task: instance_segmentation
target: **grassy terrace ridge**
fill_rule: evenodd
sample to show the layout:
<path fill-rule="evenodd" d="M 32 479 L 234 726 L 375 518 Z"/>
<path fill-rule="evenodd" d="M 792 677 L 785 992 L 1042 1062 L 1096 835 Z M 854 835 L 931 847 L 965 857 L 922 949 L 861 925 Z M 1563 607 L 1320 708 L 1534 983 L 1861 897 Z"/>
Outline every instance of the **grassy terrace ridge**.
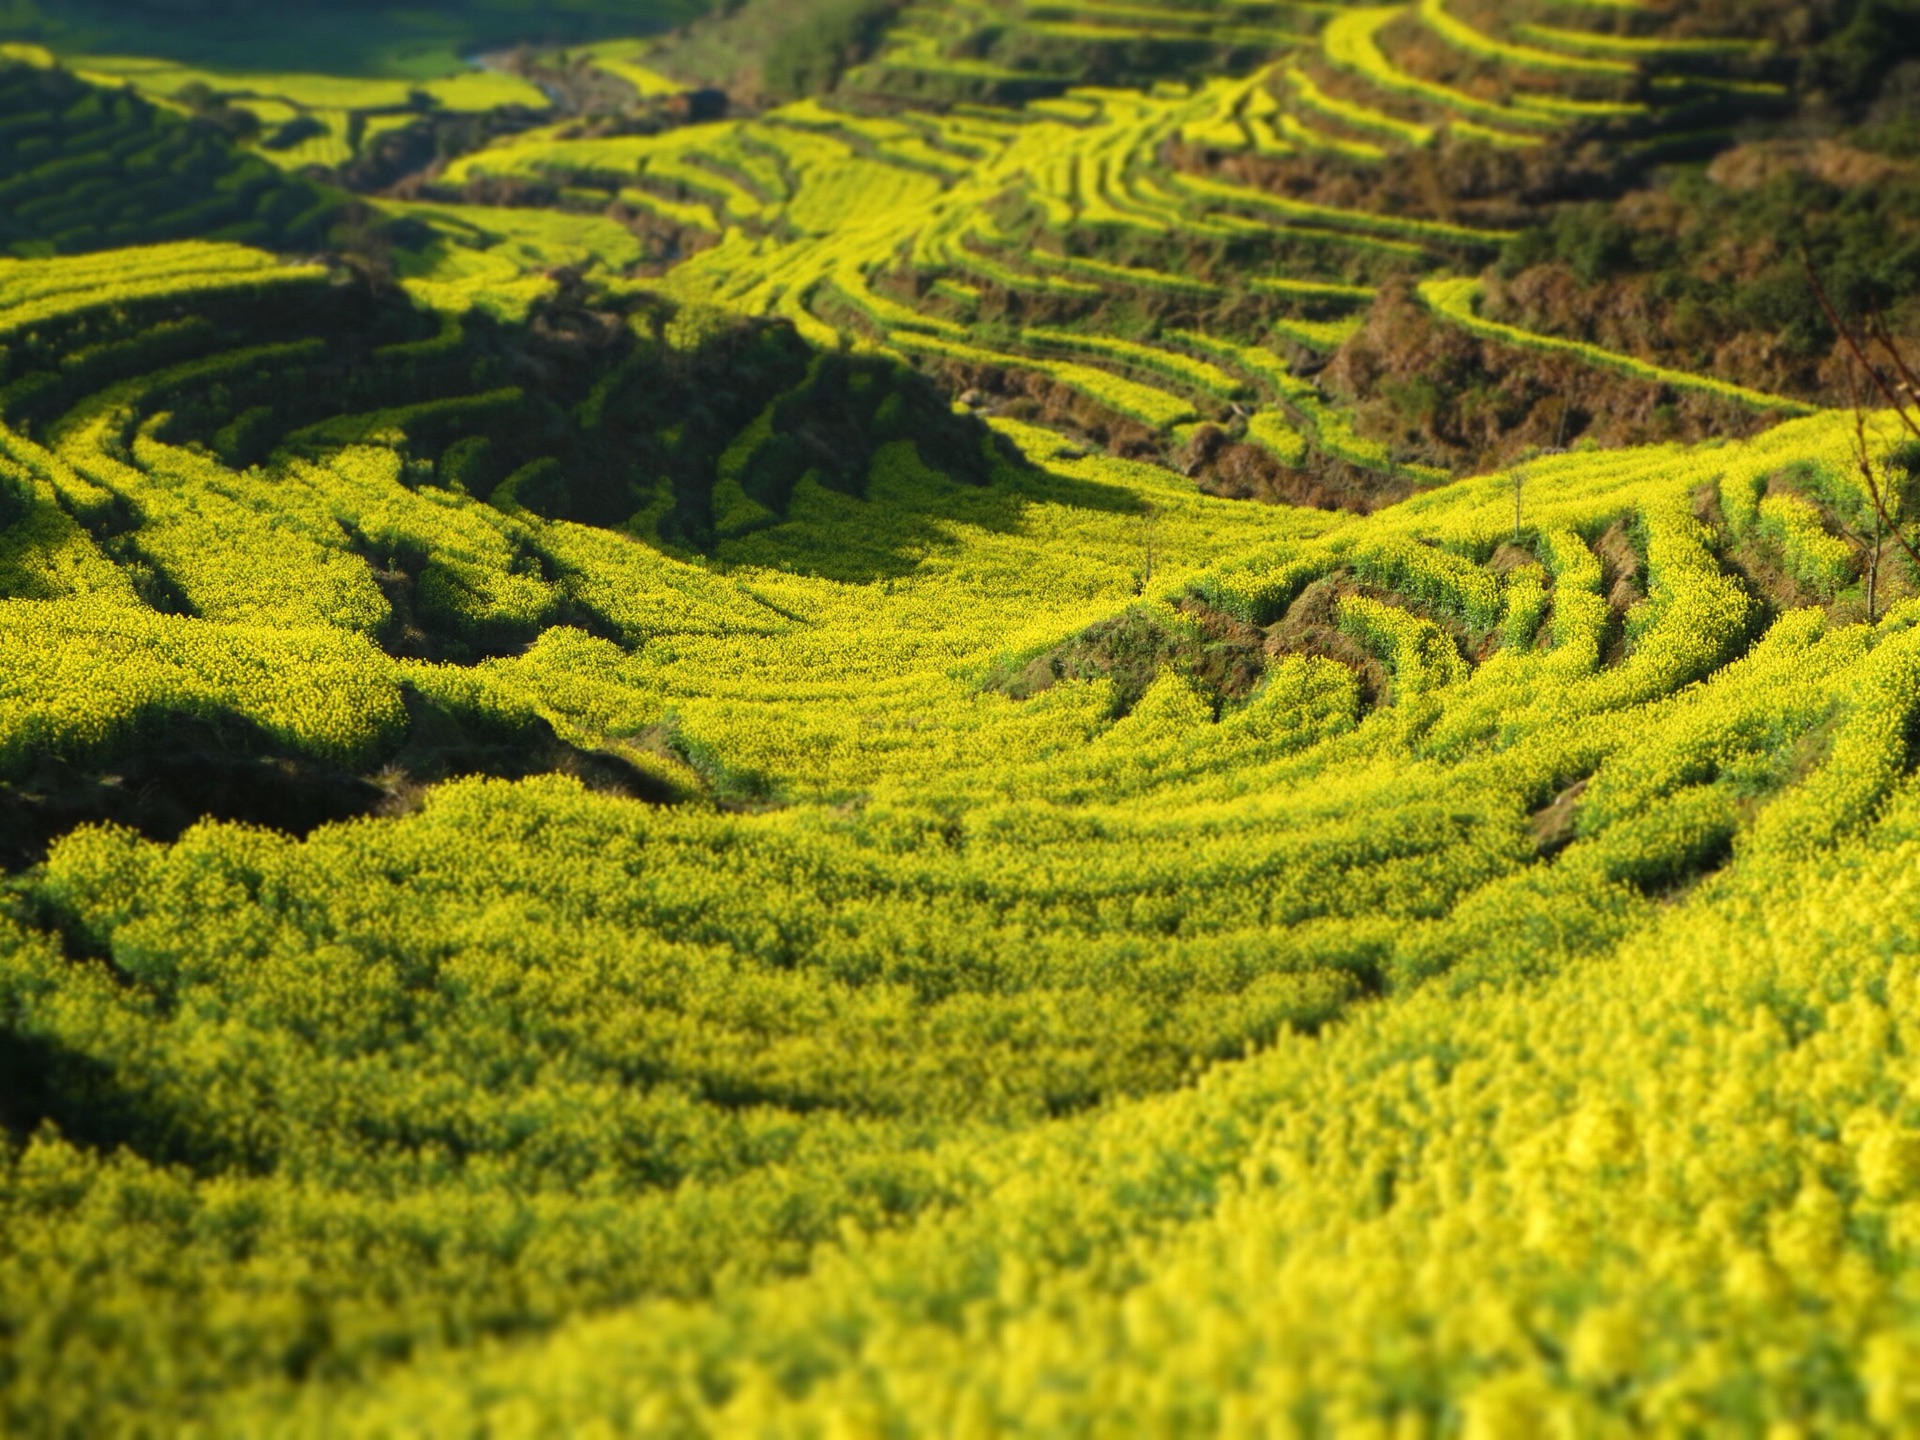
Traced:
<path fill-rule="evenodd" d="M 1593 58 L 1499 40 L 1476 29 L 1454 16 L 1447 8 L 1445 0 L 1419 0 L 1420 19 L 1446 42 L 1466 54 L 1511 65 L 1522 70 L 1556 72 L 1594 76 L 1629 76 L 1634 73 L 1631 61 L 1614 58 Z"/>
<path fill-rule="evenodd" d="M 112 310 L 143 299 L 185 297 L 200 291 L 227 291 L 242 283 L 261 287 L 311 282 L 327 276 L 324 266 L 289 264 L 267 253 L 234 244 L 189 241 L 144 247 L 133 252 L 110 252 L 102 259 L 60 262 L 0 259 L 0 335 L 13 335 L 59 319 Z"/>
<path fill-rule="evenodd" d="M 1657 366 L 1630 356 L 1615 354 L 1585 343 L 1536 334 L 1484 318 L 1478 312 L 1480 282 L 1471 276 L 1422 281 L 1418 294 L 1441 317 L 1475 334 L 1517 346 L 1573 356 L 1591 364 L 1655 384 L 1719 396 L 1751 408 L 1788 415 L 1810 413 L 1814 407 L 1784 397 L 1763 393 L 1706 376 Z"/>
<path fill-rule="evenodd" d="M 158 20 L 20 0 L 0 73 L 0 1124 L 0 1433 L 9 1436 L 1181 1436 L 1904 1435 L 1920 1432 L 1920 420 L 1892 358 L 1920 328 L 1920 54 L 1882 9 L 1557 4 L 934 0 L 840 8 L 757 0 L 658 34 L 690 11 L 564 4 L 470 68 L 453 48 L 536 23 L 516 0 L 390 12 L 298 66 L 258 5 Z"/>

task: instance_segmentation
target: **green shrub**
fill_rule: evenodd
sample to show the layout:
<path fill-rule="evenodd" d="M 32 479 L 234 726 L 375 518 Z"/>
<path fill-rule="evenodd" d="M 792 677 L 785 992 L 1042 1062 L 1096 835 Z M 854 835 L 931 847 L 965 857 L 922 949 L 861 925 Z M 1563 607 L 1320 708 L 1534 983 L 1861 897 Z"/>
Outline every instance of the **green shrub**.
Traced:
<path fill-rule="evenodd" d="M 826 6 L 808 7 L 804 18 L 793 23 L 769 46 L 762 70 L 763 82 L 772 93 L 783 98 L 795 98 L 832 89 L 845 69 L 871 53 L 898 9 L 899 0 L 831 0 Z"/>

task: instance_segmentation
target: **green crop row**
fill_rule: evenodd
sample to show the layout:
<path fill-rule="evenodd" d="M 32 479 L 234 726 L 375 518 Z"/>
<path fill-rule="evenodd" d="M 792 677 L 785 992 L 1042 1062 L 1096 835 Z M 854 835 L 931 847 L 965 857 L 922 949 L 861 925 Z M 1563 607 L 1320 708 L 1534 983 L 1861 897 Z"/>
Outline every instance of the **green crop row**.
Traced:
<path fill-rule="evenodd" d="M 1455 17 L 1446 9 L 1444 0 L 1419 0 L 1418 11 L 1422 23 L 1447 43 L 1468 54 L 1525 70 L 1568 73 L 1577 75 L 1626 78 L 1635 74 L 1635 65 L 1618 59 L 1585 58 L 1499 40 L 1485 34 Z"/>
<path fill-rule="evenodd" d="M 1113 360 L 1129 366 L 1159 374 L 1178 383 L 1224 398 L 1231 398 L 1243 392 L 1242 383 L 1218 367 L 1174 351 L 1107 336 L 1051 329 L 1033 328 L 1022 332 L 1023 341 L 1041 347 L 1082 352 Z"/>
<path fill-rule="evenodd" d="M 1115 265 L 1082 257 L 1052 255 L 1042 251 L 1034 251 L 1026 258 L 1049 269 L 1058 268 L 1071 275 L 1112 285 L 1123 285 L 1176 294 L 1211 296 L 1222 293 L 1222 287 L 1210 282 L 1141 267 Z"/>
<path fill-rule="evenodd" d="M 1355 546 L 1342 557 L 1361 577 L 1404 594 L 1424 605 L 1455 617 L 1475 632 L 1488 632 L 1498 623 L 1503 604 L 1502 587 L 1494 577 L 1470 562 L 1425 544 L 1399 539 Z"/>
<path fill-rule="evenodd" d="M 999 353 L 919 334 L 902 332 L 889 337 L 894 345 L 911 354 L 927 354 L 971 365 L 1030 371 L 1051 377 L 1113 411 L 1161 430 L 1195 418 L 1192 403 L 1168 393 L 1089 366 Z"/>
<path fill-rule="evenodd" d="M 1374 108 L 1335 96 L 1323 90 L 1304 70 L 1291 69 L 1285 73 L 1285 80 L 1297 105 L 1362 132 L 1416 147 L 1426 146 L 1432 142 L 1435 133 L 1432 127 L 1402 120 Z"/>
<path fill-rule="evenodd" d="M 1506 233 L 1419 219 L 1331 207 L 1179 173 L 1172 177 L 1174 184 L 1192 194 L 1215 203 L 1229 203 L 1338 231 L 1353 230 L 1365 235 L 1434 242 L 1449 246 L 1483 247 L 1497 245 L 1507 238 Z"/>
<path fill-rule="evenodd" d="M 0 253 L 32 255 L 80 251 L 214 234 L 287 248 L 315 247 L 339 216 L 339 198 L 302 180 L 289 179 L 259 156 L 236 151 L 217 135 L 126 92 L 97 89 L 62 71 L 0 60 L 0 180 Z"/>
<path fill-rule="evenodd" d="M 1423 281 L 1419 295 L 1439 316 L 1477 335 L 1524 348 L 1573 356 L 1593 365 L 1651 384 L 1712 395 L 1750 408 L 1790 415 L 1810 413 L 1810 406 L 1701 375 L 1668 369 L 1581 342 L 1537 334 L 1482 318 L 1476 311 L 1481 289 L 1479 280 L 1464 277 Z"/>
<path fill-rule="evenodd" d="M 1291 112 L 1280 112 L 1269 121 L 1278 137 L 1276 148 L 1290 152 L 1295 149 L 1316 153 L 1336 155 L 1368 164 L 1384 161 L 1387 153 L 1382 147 L 1371 142 L 1349 139 L 1307 124 Z"/>
<path fill-rule="evenodd" d="M 259 250 L 235 245 L 185 242 L 139 250 L 129 263 L 83 260 L 72 268 L 63 262 L 0 259 L 0 334 L 10 335 L 88 312 L 106 311 L 155 297 L 179 298 L 219 291 L 317 283 L 326 277 L 323 267 L 286 264 Z"/>
<path fill-rule="evenodd" d="M 1450 636 L 1431 622 L 1367 597 L 1354 595 L 1341 597 L 1338 612 L 1340 626 L 1385 659 L 1393 670 L 1396 684 L 1411 696 L 1455 683 L 1465 677 L 1467 668 Z"/>
<path fill-rule="evenodd" d="M 1522 24 L 1515 27 L 1515 34 L 1576 55 L 1658 60 L 1707 56 L 1750 57 L 1765 52 L 1767 42 L 1733 38 L 1689 38 L 1632 36 L 1533 24 Z"/>
<path fill-rule="evenodd" d="M 1525 131 L 1551 127 L 1552 122 L 1541 116 L 1479 98 L 1457 89 L 1413 76 L 1393 65 L 1378 44 L 1378 33 L 1394 19 L 1408 12 L 1404 6 L 1378 6 L 1349 10 L 1332 19 L 1322 33 L 1322 48 L 1329 62 L 1353 72 L 1386 91 L 1410 96 L 1434 105 L 1452 116 L 1472 117 Z M 1525 141 L 1525 136 L 1506 138 Z"/>
<path fill-rule="evenodd" d="M 1790 574 L 1824 597 L 1830 598 L 1853 581 L 1858 567 L 1852 546 L 1827 532 L 1818 509 L 1801 498 L 1784 494 L 1764 497 L 1758 505 L 1758 532 L 1778 545 Z"/>
<path fill-rule="evenodd" d="M 1307 439 L 1281 415 L 1271 410 L 1260 410 L 1248 419 L 1247 430 L 1248 438 L 1288 466 L 1299 467 L 1307 457 Z"/>

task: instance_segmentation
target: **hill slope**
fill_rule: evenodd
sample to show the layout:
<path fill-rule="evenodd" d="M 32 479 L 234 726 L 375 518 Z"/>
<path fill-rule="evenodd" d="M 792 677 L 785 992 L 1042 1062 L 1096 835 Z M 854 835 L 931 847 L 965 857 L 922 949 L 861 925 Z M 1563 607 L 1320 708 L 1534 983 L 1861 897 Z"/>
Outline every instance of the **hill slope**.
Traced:
<path fill-rule="evenodd" d="M 242 186 L 325 198 L 329 232 L 164 224 L 133 249 L 46 223 L 0 270 L 0 1425 L 23 1434 L 1182 1434 L 1903 1433 L 1916 1410 L 1915 728 L 1920 696 L 1920 578 L 1905 548 L 1920 458 L 1903 417 L 1518 323 L 1501 284 L 1580 256 L 1536 220 L 1586 185 L 1647 207 L 1649 153 L 1741 118 L 1811 124 L 1813 85 L 1765 14 L 1485 10 L 1430 1 L 1406 7 L 909 6 L 827 95 L 708 123 L 639 90 L 618 114 L 514 115 L 349 202 L 345 157 L 289 179 L 208 128 L 41 64 L 18 109 L 149 127 L 151 145 L 95 144 L 132 184 L 186 134 Z M 1433 355 L 1489 415 L 1482 433 L 1403 426 Z M 527 62 L 529 75 L 645 64 L 638 43 Z M 1855 146 L 1896 84 L 1830 121 Z M 1843 286 L 1833 320 L 1903 313 Z M 235 83 L 203 110 L 278 104 Z M 388 96 L 342 109 L 362 141 Z"/>

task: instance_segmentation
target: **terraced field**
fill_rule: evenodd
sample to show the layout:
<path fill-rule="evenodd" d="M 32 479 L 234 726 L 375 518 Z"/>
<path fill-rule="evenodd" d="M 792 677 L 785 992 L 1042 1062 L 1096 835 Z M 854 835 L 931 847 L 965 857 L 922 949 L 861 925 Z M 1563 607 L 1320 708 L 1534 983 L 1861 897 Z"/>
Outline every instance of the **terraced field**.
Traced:
<path fill-rule="evenodd" d="M 1518 44 L 1431 5 L 1342 11 L 1312 35 L 1320 17 L 1273 5 L 1150 13 L 1128 6 L 1029 11 L 1018 31 L 1100 49 L 1103 35 L 1223 56 L 1276 55 L 1235 79 L 1203 77 L 1142 90 L 1072 86 L 950 58 L 990 18 L 960 6 L 909 12 L 903 35 L 847 80 L 832 105 L 806 100 L 757 118 L 649 136 L 573 140 L 542 130 L 462 157 L 445 172 L 449 183 L 515 182 L 553 186 L 565 203 L 636 210 L 673 235 L 672 257 L 702 246 L 653 288 L 685 304 L 781 316 L 823 348 L 849 341 L 913 359 L 961 383 L 1045 390 L 1038 414 L 1077 410 L 1079 426 L 1135 455 L 1191 443 L 1193 425 L 1212 422 L 1328 488 L 1396 494 L 1439 477 L 1417 457 L 1355 436 L 1295 375 L 1347 339 L 1378 286 L 1400 276 L 1458 277 L 1435 316 L 1514 345 L 1530 338 L 1477 325 L 1465 282 L 1510 236 L 1502 224 L 1419 216 L 1321 200 L 1260 181 L 1262 165 L 1334 162 L 1355 191 L 1396 153 L 1475 145 L 1526 149 L 1579 133 L 1622 148 L 1667 146 L 1782 92 L 1757 41 L 1625 37 L 1610 31 L 1542 30 L 1539 44 Z M 1796 403 L 1627 362 L 1634 377 L 1773 414 L 1799 413 Z M 874 108 L 875 101 L 914 92 L 911 74 L 965 99 L 934 109 Z M 1473 85 L 1432 79 L 1465 62 Z M 1590 349 L 1580 358 L 1605 368 L 1619 361 Z"/>
<path fill-rule="evenodd" d="M 917 4 L 831 93 L 706 123 L 668 123 L 668 49 L 615 41 L 549 64 L 574 90 L 475 101 L 467 148 L 400 183 L 345 189 L 382 112 L 431 117 L 513 76 L 470 74 L 433 104 L 211 73 L 183 104 L 166 67 L 19 51 L 0 78 L 4 213 L 0 322 L 0 1431 L 30 1435 L 1178 1435 L 1903 1434 L 1920 1425 L 1919 793 L 1910 766 L 1920 694 L 1919 422 L 1887 361 L 1872 407 L 1840 409 L 1482 314 L 1487 279 L 1527 207 L 1484 187 L 1402 204 L 1427 167 L 1523 167 L 1584 152 L 1691 153 L 1788 105 L 1795 74 L 1762 30 L 1637 7 Z M 1350 403 L 1338 367 L 1398 306 L 1480 354 L 1665 410 L 1684 438 L 1602 447 L 1557 395 L 1559 439 L 1475 474 Z M 343 114 L 326 154 L 233 144 L 228 110 Z M 598 66 L 630 87 L 624 126 L 568 109 Z M 170 201 L 107 214 L 98 196 L 152 174 Z"/>

